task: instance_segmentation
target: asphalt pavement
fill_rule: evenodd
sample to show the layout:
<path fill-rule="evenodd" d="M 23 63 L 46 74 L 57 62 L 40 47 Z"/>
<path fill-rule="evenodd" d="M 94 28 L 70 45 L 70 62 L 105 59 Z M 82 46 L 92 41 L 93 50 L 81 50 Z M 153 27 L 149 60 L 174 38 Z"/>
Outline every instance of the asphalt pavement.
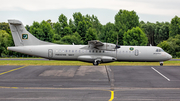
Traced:
<path fill-rule="evenodd" d="M 153 101 L 179 101 L 180 97 L 180 66 L 0 66 L 0 101 Z"/>

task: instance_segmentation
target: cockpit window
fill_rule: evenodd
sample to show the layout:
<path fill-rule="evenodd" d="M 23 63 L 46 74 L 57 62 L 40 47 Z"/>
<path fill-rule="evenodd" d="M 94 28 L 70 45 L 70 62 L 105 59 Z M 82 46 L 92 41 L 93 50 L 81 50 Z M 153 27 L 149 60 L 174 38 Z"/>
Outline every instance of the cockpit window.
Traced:
<path fill-rule="evenodd" d="M 162 49 L 156 49 L 156 52 L 164 52 L 164 50 Z"/>

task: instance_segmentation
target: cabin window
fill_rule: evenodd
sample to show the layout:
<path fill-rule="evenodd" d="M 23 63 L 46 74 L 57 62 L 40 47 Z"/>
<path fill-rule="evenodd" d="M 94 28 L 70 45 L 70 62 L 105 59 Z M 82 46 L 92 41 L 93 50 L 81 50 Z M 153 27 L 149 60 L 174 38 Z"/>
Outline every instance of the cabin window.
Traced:
<path fill-rule="evenodd" d="M 97 53 L 98 53 L 97 49 L 96 52 Z"/>
<path fill-rule="evenodd" d="M 94 49 L 92 52 L 94 53 Z"/>
<path fill-rule="evenodd" d="M 101 53 L 101 50 L 98 52 Z"/>
<path fill-rule="evenodd" d="M 79 53 L 81 53 L 81 50 L 79 50 Z"/>
<path fill-rule="evenodd" d="M 103 54 L 105 52 L 103 49 Z"/>
<path fill-rule="evenodd" d="M 77 50 L 75 50 L 75 53 L 77 53 Z"/>
<path fill-rule="evenodd" d="M 58 51 L 61 52 L 61 50 Z"/>
<path fill-rule="evenodd" d="M 56 50 L 56 54 L 58 51 L 59 50 Z"/>
<path fill-rule="evenodd" d="M 68 51 L 71 52 L 71 50 Z"/>
<path fill-rule="evenodd" d="M 66 54 L 68 51 L 69 50 L 66 50 Z"/>
<path fill-rule="evenodd" d="M 74 52 L 74 50 L 71 51 Z"/>
<path fill-rule="evenodd" d="M 89 50 L 89 53 L 91 53 L 91 50 Z"/>

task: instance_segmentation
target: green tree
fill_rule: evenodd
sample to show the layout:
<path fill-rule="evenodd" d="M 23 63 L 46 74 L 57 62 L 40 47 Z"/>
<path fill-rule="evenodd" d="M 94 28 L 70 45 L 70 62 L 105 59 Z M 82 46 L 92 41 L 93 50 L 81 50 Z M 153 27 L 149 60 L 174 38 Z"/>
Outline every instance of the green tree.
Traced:
<path fill-rule="evenodd" d="M 67 19 L 67 17 L 63 14 L 62 13 L 59 17 L 59 22 L 61 26 L 62 30 L 63 29 L 68 26 Z"/>
<path fill-rule="evenodd" d="M 30 31 L 29 29 L 30 33 L 31 33 L 37 38 L 43 41 L 45 40 L 45 35 L 43 31 L 40 26 L 39 22 L 36 22 L 34 21 L 32 26 L 30 26 Z"/>
<path fill-rule="evenodd" d="M 168 41 L 164 41 L 160 43 L 156 46 L 160 47 L 165 51 L 169 53 L 171 53 L 171 52 L 176 50 L 170 48 L 173 48 L 171 47 L 169 42 Z"/>
<path fill-rule="evenodd" d="M 109 22 L 109 24 L 108 22 L 105 26 L 104 24 L 103 32 L 99 35 L 102 35 L 100 37 L 101 41 L 110 43 L 114 43 L 114 39 L 116 41 L 117 37 L 117 33 L 118 34 L 115 30 L 115 25 L 114 24 Z M 116 34 L 116 37 L 113 36 Z M 116 43 L 116 42 L 115 42 L 115 43 Z"/>
<path fill-rule="evenodd" d="M 94 29 L 96 29 L 97 35 L 99 40 L 100 39 L 101 41 L 101 35 L 103 32 L 103 26 L 98 19 L 97 16 L 93 15 L 92 15 L 91 19 L 92 17 L 91 21 L 93 30 Z"/>
<path fill-rule="evenodd" d="M 73 44 L 71 43 L 78 44 L 82 44 L 84 42 L 80 39 L 82 39 L 80 35 L 76 32 L 72 35 L 67 35 L 62 38 L 60 42 L 61 42 L 65 44 Z"/>
<path fill-rule="evenodd" d="M 141 21 L 141 27 L 146 34 L 148 38 L 148 45 L 150 45 L 150 44 L 154 46 L 155 46 L 154 38 L 156 25 L 153 23 L 148 22 L 146 23 L 142 23 Z"/>
<path fill-rule="evenodd" d="M 69 26 L 74 34 L 76 32 L 76 28 L 74 24 L 74 20 L 73 22 L 72 19 L 69 19 Z"/>
<path fill-rule="evenodd" d="M 57 34 L 59 37 L 62 37 L 63 29 L 62 30 L 61 26 L 59 22 L 56 22 L 53 27 L 54 27 L 54 31 L 56 35 Z"/>
<path fill-rule="evenodd" d="M 95 33 L 97 33 L 95 29 L 91 28 L 89 28 L 86 33 L 85 37 L 85 41 L 84 44 L 88 44 L 88 41 L 95 40 L 97 40 L 97 34 Z"/>
<path fill-rule="evenodd" d="M 50 18 L 49 20 L 45 21 L 50 24 L 52 28 L 54 28 L 54 24 L 56 23 L 52 23 Z"/>
<path fill-rule="evenodd" d="M 87 29 L 86 22 L 84 19 L 83 21 L 79 21 L 78 24 L 77 31 L 84 41 L 86 33 Z"/>
<path fill-rule="evenodd" d="M 30 27 L 31 26 L 27 25 L 25 27 L 27 31 L 30 31 Z"/>
<path fill-rule="evenodd" d="M 8 55 L 9 55 L 9 50 L 8 52 L 7 47 L 12 45 L 13 41 L 12 43 L 12 37 L 4 30 L 0 30 L 0 54 L 1 56 Z"/>
<path fill-rule="evenodd" d="M 89 28 L 92 28 L 96 30 L 97 37 L 98 35 L 100 39 L 101 37 L 102 39 L 104 38 L 100 36 L 104 36 L 102 35 L 103 33 L 103 27 L 100 23 L 96 16 L 92 15 L 93 16 L 88 15 L 88 14 L 84 16 L 79 12 L 77 12 L 73 14 L 73 17 L 74 21 L 70 20 L 69 26 L 72 26 L 69 28 L 72 28 L 74 33 L 75 31 L 78 32 L 79 34 L 82 38 L 82 40 L 85 40 L 85 36 L 86 32 Z M 75 27 L 77 29 L 75 30 L 74 29 Z"/>
<path fill-rule="evenodd" d="M 157 45 L 161 42 L 168 39 L 169 37 L 169 23 L 167 22 L 164 23 L 163 21 L 162 23 L 156 22 L 156 24 L 154 38 L 155 45 Z"/>
<path fill-rule="evenodd" d="M 148 40 L 145 33 L 138 27 L 137 27 L 135 28 L 134 28 L 130 30 L 128 30 L 128 31 L 124 33 L 123 42 L 124 45 L 130 45 L 143 46 L 147 45 L 148 41 Z"/>
<path fill-rule="evenodd" d="M 171 22 L 169 30 L 169 35 L 170 37 L 174 37 L 178 34 L 180 34 L 180 18 L 177 16 L 175 16 L 171 21 Z"/>
<path fill-rule="evenodd" d="M 117 41 L 117 37 L 118 33 L 112 30 L 108 31 L 110 32 L 107 32 L 106 36 L 108 36 L 107 39 L 108 44 L 109 43 L 114 43 L 115 45 Z"/>
<path fill-rule="evenodd" d="M 159 23 L 161 22 L 152 23 L 148 22 L 147 23 L 141 22 L 141 27 L 146 34 L 148 38 L 148 45 L 150 45 L 150 44 L 154 46 L 155 46 L 164 40 L 167 40 L 169 37 L 169 23 L 167 22 L 164 23 L 164 22 Z"/>
<path fill-rule="evenodd" d="M 76 29 L 78 26 L 79 22 L 83 20 L 83 17 L 81 13 L 79 12 L 75 12 L 77 13 L 73 13 L 74 22 Z"/>
<path fill-rule="evenodd" d="M 67 35 L 71 35 L 72 33 L 72 31 L 70 27 L 65 27 L 63 32 L 65 32 L 62 34 Z"/>
<path fill-rule="evenodd" d="M 41 40 L 43 41 L 54 42 L 54 32 L 50 24 L 50 23 L 47 22 L 43 20 L 41 23 L 36 22 L 35 21 L 31 27 L 30 25 L 30 31 L 29 29 L 30 33 L 31 33 L 36 37 Z"/>
<path fill-rule="evenodd" d="M 8 33 L 10 34 L 11 33 L 10 28 L 8 23 L 3 22 L 1 23 L 0 24 L 0 30 L 4 30 Z"/>
<path fill-rule="evenodd" d="M 118 32 L 119 40 L 119 44 L 123 44 L 123 37 L 124 33 L 133 28 L 134 27 L 140 26 L 139 25 L 139 18 L 135 11 L 120 10 L 119 11 L 115 16 L 115 23 L 116 31 Z"/>
<path fill-rule="evenodd" d="M 55 36 L 59 36 L 55 38 L 57 40 L 64 36 L 68 34 L 72 34 L 71 33 L 71 29 L 68 28 L 67 17 L 63 14 L 61 14 L 58 19 L 58 22 L 54 23 L 53 22 L 54 33 L 55 31 Z M 67 34 L 67 30 L 70 31 L 70 33 L 68 32 Z"/>
<path fill-rule="evenodd" d="M 47 22 L 43 20 L 40 24 L 40 28 L 41 28 L 45 36 L 43 37 L 45 38 L 44 41 L 53 42 L 54 42 L 54 32 L 50 24 Z"/>
<path fill-rule="evenodd" d="M 158 46 L 160 47 L 170 54 L 175 58 L 176 57 L 180 57 L 179 55 L 180 49 L 180 36 L 178 33 L 175 37 L 171 37 L 167 40 L 162 42 L 157 45 Z"/>

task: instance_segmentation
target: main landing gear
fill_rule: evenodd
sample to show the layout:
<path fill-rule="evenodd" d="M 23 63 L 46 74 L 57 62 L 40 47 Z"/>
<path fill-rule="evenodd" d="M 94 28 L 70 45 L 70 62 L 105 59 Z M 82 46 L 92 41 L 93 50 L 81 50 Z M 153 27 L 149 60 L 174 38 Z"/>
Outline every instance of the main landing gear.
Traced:
<path fill-rule="evenodd" d="M 160 66 L 163 66 L 163 62 L 160 62 Z"/>
<path fill-rule="evenodd" d="M 94 66 L 98 66 L 101 62 L 101 60 L 99 59 L 95 59 L 97 60 L 94 60 L 93 64 Z"/>

